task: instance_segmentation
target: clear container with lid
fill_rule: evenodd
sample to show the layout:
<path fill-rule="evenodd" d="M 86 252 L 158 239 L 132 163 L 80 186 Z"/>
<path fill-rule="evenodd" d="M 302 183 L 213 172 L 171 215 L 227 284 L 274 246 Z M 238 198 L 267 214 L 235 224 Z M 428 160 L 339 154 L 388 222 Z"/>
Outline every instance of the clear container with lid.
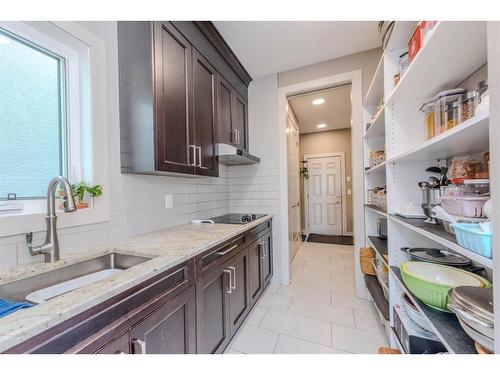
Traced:
<path fill-rule="evenodd" d="M 444 115 L 445 130 L 449 130 L 453 128 L 459 124 L 459 118 L 460 100 L 458 100 L 447 104 L 445 108 Z"/>
<path fill-rule="evenodd" d="M 403 77 L 409 65 L 408 55 L 408 51 L 399 56 L 398 62 L 399 74 L 400 79 Z"/>
<path fill-rule="evenodd" d="M 489 109 L 489 98 L 488 81 L 487 79 L 480 82 L 479 82 L 477 91 L 478 97 L 476 109 L 475 113 L 479 113 L 481 112 L 488 111 Z"/>
<path fill-rule="evenodd" d="M 464 94 L 461 99 L 459 124 L 465 121 L 474 116 L 478 100 L 477 91 L 473 90 L 474 91 L 469 91 Z"/>
<path fill-rule="evenodd" d="M 424 113 L 424 124 L 425 128 L 426 138 L 428 140 L 434 137 L 440 133 L 436 133 L 436 109 L 435 102 L 431 100 L 424 103 L 420 109 L 420 111 Z"/>
<path fill-rule="evenodd" d="M 459 100 L 466 90 L 462 88 L 458 88 L 456 89 L 446 90 L 439 93 L 431 100 L 435 103 L 435 124 L 436 130 L 435 135 L 438 135 L 444 132 L 448 129 L 453 127 L 457 125 L 459 120 L 459 115 L 458 110 L 459 104 Z M 455 115 L 455 120 L 448 123 L 448 120 L 453 118 L 453 115 Z M 458 100 L 458 104 L 456 110 L 453 103 L 457 103 Z M 450 111 L 447 116 L 447 110 L 451 110 Z"/>

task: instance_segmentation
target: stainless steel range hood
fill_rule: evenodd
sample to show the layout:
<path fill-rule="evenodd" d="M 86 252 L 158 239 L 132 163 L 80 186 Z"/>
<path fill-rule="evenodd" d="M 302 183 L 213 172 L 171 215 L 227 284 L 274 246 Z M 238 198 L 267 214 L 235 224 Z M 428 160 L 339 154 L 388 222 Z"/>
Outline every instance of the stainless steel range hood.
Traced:
<path fill-rule="evenodd" d="M 242 165 L 255 164 L 260 162 L 260 158 L 250 154 L 248 152 L 240 150 L 233 146 L 228 144 L 218 143 L 217 146 L 217 150 L 218 160 L 220 164 L 229 165 Z"/>

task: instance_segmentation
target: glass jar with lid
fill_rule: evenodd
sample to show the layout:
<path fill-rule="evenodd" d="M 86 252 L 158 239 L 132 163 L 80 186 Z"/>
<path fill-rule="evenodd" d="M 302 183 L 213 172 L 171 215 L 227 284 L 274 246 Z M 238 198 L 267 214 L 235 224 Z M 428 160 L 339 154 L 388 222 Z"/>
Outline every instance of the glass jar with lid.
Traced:
<path fill-rule="evenodd" d="M 458 101 L 451 102 L 446 105 L 444 113 L 444 122 L 446 126 L 445 130 L 449 130 L 453 128 L 459 124 L 459 114 L 460 100 L 456 100 Z"/>
<path fill-rule="evenodd" d="M 480 82 L 479 81 L 477 92 L 478 99 L 477 101 L 478 103 L 476 107 L 476 111 L 474 112 L 478 113 L 489 110 L 489 98 L 488 81 L 487 79 Z"/>
<path fill-rule="evenodd" d="M 459 123 L 463 122 L 469 119 L 474 116 L 477 103 L 477 90 L 473 90 L 465 93 L 461 98 L 460 113 Z"/>
<path fill-rule="evenodd" d="M 424 122 L 426 138 L 428 140 L 434 137 L 439 133 L 439 129 L 436 129 L 436 109 L 435 102 L 431 100 L 423 103 L 420 111 L 424 113 Z"/>

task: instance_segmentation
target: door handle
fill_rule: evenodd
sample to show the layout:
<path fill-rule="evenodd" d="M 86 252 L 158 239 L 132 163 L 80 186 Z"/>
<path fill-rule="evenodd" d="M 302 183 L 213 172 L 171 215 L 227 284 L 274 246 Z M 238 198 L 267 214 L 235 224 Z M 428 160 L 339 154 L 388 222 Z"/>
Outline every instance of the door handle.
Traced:
<path fill-rule="evenodd" d="M 201 154 L 202 148 L 198 146 L 197 145 L 196 150 L 198 154 L 199 162 L 196 166 L 198 167 L 202 167 L 202 152 Z M 196 165 L 196 162 L 195 163 Z"/>
<path fill-rule="evenodd" d="M 196 146 L 194 145 L 189 145 L 189 150 L 192 151 L 191 156 L 191 158 L 192 162 L 189 162 L 189 165 L 192 166 L 196 166 Z"/>
<path fill-rule="evenodd" d="M 234 291 L 236 288 L 236 270 L 234 266 L 228 266 L 229 270 L 233 272 L 232 277 L 232 283 L 231 287 Z"/>
<path fill-rule="evenodd" d="M 144 340 L 136 339 L 132 339 L 132 342 L 134 347 L 134 354 L 146 354 L 146 344 Z M 138 346 L 139 350 L 140 351 L 137 351 L 135 350 Z"/>
<path fill-rule="evenodd" d="M 229 290 L 226 290 L 226 293 L 231 294 L 232 294 L 232 286 L 231 288 L 232 282 L 232 274 L 231 270 L 227 269 L 226 269 L 224 270 L 223 271 L 223 272 L 229 275 Z"/>

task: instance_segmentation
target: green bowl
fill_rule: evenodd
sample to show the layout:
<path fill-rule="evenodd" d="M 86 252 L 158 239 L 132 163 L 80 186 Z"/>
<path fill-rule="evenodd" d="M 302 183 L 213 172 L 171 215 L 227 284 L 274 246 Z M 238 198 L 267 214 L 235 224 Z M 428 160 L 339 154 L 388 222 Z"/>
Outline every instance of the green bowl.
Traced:
<path fill-rule="evenodd" d="M 400 265 L 401 275 L 405 284 L 412 293 L 419 299 L 428 306 L 439 311 L 452 313 L 447 309 L 448 299 L 448 292 L 455 287 L 468 285 L 473 286 L 491 288 L 491 282 L 473 273 L 452 267 L 423 262 L 408 262 Z"/>

